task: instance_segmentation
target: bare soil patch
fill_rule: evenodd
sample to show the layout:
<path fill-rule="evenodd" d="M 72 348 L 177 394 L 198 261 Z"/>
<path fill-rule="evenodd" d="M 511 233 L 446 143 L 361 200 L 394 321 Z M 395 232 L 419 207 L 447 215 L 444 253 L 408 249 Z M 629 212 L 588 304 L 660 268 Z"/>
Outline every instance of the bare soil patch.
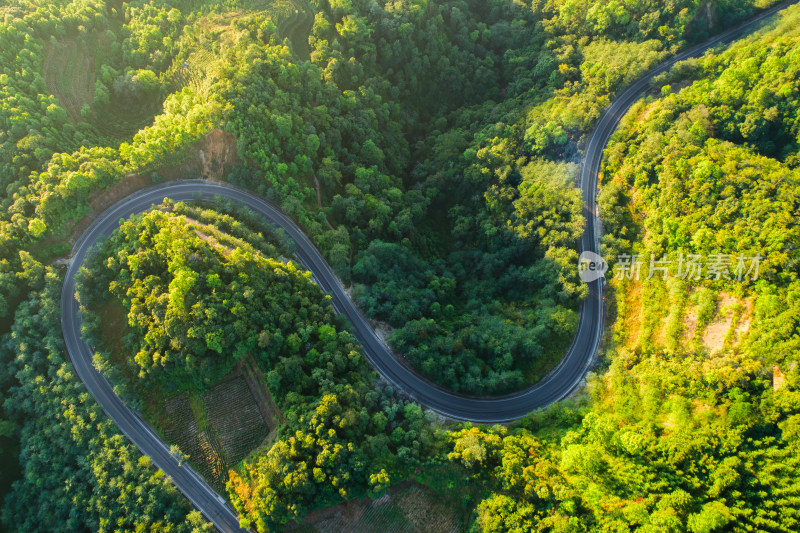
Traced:
<path fill-rule="evenodd" d="M 689 345 L 694 338 L 697 327 L 698 320 L 697 319 L 697 314 L 694 307 L 691 303 L 687 303 L 687 307 L 682 320 L 683 327 L 682 328 L 682 345 Z"/>
<path fill-rule="evenodd" d="M 726 294 L 720 294 L 717 302 L 717 306 L 714 317 L 704 329 L 702 336 L 702 343 L 709 354 L 714 354 L 720 351 L 724 347 L 726 336 L 732 325 L 734 316 L 733 307 L 737 300 L 733 296 Z"/>

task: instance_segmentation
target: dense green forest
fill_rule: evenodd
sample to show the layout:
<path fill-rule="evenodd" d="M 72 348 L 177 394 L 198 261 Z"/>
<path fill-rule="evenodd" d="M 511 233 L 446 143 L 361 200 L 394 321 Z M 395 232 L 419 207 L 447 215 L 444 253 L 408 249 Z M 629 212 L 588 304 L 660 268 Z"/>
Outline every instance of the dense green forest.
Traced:
<path fill-rule="evenodd" d="M 800 405 L 798 364 L 798 217 L 800 176 L 797 165 L 800 46 L 800 10 L 794 8 L 776 24 L 726 50 L 680 64 L 653 83 L 657 95 L 635 106 L 608 147 L 600 202 L 605 228 L 604 245 L 609 258 L 623 252 L 676 258 L 681 254 L 764 255 L 758 280 L 718 279 L 680 280 L 674 263 L 669 279 L 614 280 L 616 320 L 605 359 L 608 368 L 590 382 L 590 396 L 570 407 L 554 407 L 513 429 L 468 427 L 452 434 L 450 459 L 466 466 L 491 491 L 478 506 L 477 522 L 481 531 L 797 531 L 800 527 Z"/>
<path fill-rule="evenodd" d="M 116 530 L 196 532 L 213 530 L 164 476 L 123 437 L 77 379 L 64 352 L 59 317 L 60 278 L 52 268 L 31 261 L 25 281 L 32 288 L 26 300 L 19 305 L 11 335 L 6 336 L 2 349 L 4 360 L 2 378 L 4 383 L 13 382 L 5 396 L 4 410 L 11 419 L 19 421 L 19 436 L 22 442 L 20 458 L 23 468 L 22 478 L 15 482 L 12 492 L 6 496 L 3 516 L 7 527 L 20 531 L 50 531 L 59 528 L 69 531 L 109 531 Z"/>
<path fill-rule="evenodd" d="M 310 3 L 188 0 L 47 2 L 14 0 L 0 4 L 0 392 L 0 449 L 19 452 L 20 476 L 0 464 L 4 525 L 14 531 L 204 531 L 210 528 L 163 475 L 123 437 L 77 380 L 62 346 L 59 311 L 61 259 L 105 192 L 171 177 L 206 177 L 193 147 L 216 127 L 235 136 L 236 164 L 221 177 L 273 199 L 307 231 L 362 308 L 415 369 L 445 387 L 468 394 L 504 394 L 539 379 L 561 358 L 577 327 L 577 307 L 587 292 L 576 276 L 576 242 L 584 223 L 576 181 L 585 136 L 615 94 L 661 59 L 774 3 L 754 0 L 549 0 L 315 0 Z M 84 278 L 81 302 L 87 309 L 113 300 L 125 308 L 129 325 L 121 343 L 128 358 L 115 360 L 110 347 L 101 348 L 96 362 L 132 406 L 147 410 L 143 396 L 207 389 L 243 360 L 253 356 L 285 417 L 275 441 L 243 462 L 230 476 L 227 493 L 248 524 L 265 532 L 328 503 L 373 494 L 433 467 L 482 489 L 473 528 L 480 531 L 587 530 L 742 531 L 798 530 L 797 273 L 798 159 L 797 8 L 776 26 L 727 50 L 681 64 L 653 84 L 653 96 L 636 107 L 608 148 L 601 197 L 606 255 L 763 254 L 760 281 L 714 280 L 693 285 L 680 281 L 614 282 L 611 339 L 589 397 L 539 413 L 513 428 L 462 428 L 447 432 L 415 405 L 376 379 L 344 323 L 302 269 L 291 263 L 291 242 L 231 206 L 172 205 L 131 220 L 102 247 Z M 725 315 L 732 321 L 717 347 L 705 333 Z M 88 319 L 86 335 L 101 337 L 99 317 Z"/>
<path fill-rule="evenodd" d="M 174 204 L 126 222 L 98 252 L 79 280 L 78 294 L 87 311 L 108 299 L 120 301 L 128 312 L 122 357 L 127 365 L 119 369 L 110 353 L 100 365 L 122 387 L 139 390 L 138 394 L 124 393 L 135 406 L 145 397 L 182 388 L 205 388 L 230 372 L 236 364 L 249 357 L 263 370 L 268 386 L 287 422 L 268 451 L 248 458 L 228 483 L 230 497 L 246 523 L 266 532 L 314 508 L 343 499 L 380 493 L 394 481 L 410 477 L 433 447 L 433 432 L 420 407 L 393 397 L 394 391 L 376 387 L 376 376 L 365 362 L 351 334 L 344 330 L 328 299 L 311 280 L 292 263 L 281 263 L 279 249 L 235 219 L 210 210 Z M 87 313 L 85 324 L 89 341 L 101 347 L 101 313 Z M 236 235 L 220 232 L 226 225 Z"/>

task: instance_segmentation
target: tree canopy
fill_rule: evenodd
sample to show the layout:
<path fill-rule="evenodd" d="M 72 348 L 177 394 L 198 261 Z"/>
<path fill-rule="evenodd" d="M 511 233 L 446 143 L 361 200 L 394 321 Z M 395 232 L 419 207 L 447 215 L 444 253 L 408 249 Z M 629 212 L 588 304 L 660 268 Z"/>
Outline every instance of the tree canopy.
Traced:
<path fill-rule="evenodd" d="M 274 200 L 302 226 L 389 341 L 422 375 L 461 393 L 487 395 L 505 394 L 543 377 L 563 355 L 577 327 L 577 311 L 587 289 L 577 279 L 577 240 L 585 223 L 576 180 L 584 139 L 611 99 L 658 61 L 775 3 L 758 0 L 441 0 L 268 2 L 187 0 L 50 2 L 10 0 L 0 8 L 0 393 L 3 401 L 1 433 L 14 433 L 23 473 L 4 500 L 4 524 L 19 531 L 205 531 L 208 527 L 161 474 L 122 437 L 74 377 L 59 334 L 59 268 L 79 230 L 119 192 L 168 178 L 211 177 L 230 181 Z M 245 461 L 230 478 L 228 495 L 249 526 L 272 531 L 324 504 L 381 492 L 432 464 L 486 486 L 475 529 L 498 531 L 625 529 L 710 531 L 796 528 L 796 370 L 798 298 L 797 225 L 797 9 L 728 51 L 685 62 L 654 81 L 652 97 L 636 107 L 607 150 L 600 194 L 605 254 L 764 255 L 760 281 L 741 284 L 735 279 L 614 284 L 612 341 L 590 405 L 549 411 L 514 429 L 464 428 L 438 432 L 426 413 L 374 377 L 353 338 L 321 292 L 291 260 L 291 244 L 246 213 L 224 206 L 174 204 L 126 222 L 82 276 L 84 307 L 109 298 L 126 309 L 125 359 L 115 362 L 110 346 L 101 347 L 96 362 L 133 406 L 140 407 L 142 390 L 181 391 L 208 388 L 245 357 L 254 357 L 287 419 L 272 443 Z M 721 354 L 704 349 L 706 326 L 729 309 L 732 319 Z M 223 149 L 206 149 L 214 127 L 236 139 Z M 98 337 L 99 317 L 89 317 L 85 334 Z M 232 165 L 215 160 L 224 151 Z"/>

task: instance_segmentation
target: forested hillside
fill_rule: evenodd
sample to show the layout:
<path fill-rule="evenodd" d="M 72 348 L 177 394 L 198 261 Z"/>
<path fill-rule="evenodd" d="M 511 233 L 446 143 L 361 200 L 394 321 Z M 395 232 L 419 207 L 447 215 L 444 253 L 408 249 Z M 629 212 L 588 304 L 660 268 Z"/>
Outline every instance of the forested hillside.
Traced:
<path fill-rule="evenodd" d="M 31 261 L 25 280 L 32 288 L 31 294 L 19 305 L 11 335 L 7 335 L 2 346 L 3 362 L 2 383 L 14 383 L 7 389 L 4 410 L 12 420 L 18 421 L 22 450 L 20 457 L 23 468 L 22 477 L 6 497 L 3 515 L 6 526 L 15 531 L 107 531 L 118 530 L 196 532 L 214 530 L 163 475 L 124 438 L 76 378 L 63 350 L 58 304 L 61 288 L 60 278 L 53 269 Z"/>
<path fill-rule="evenodd" d="M 776 24 L 727 50 L 681 64 L 653 84 L 659 96 L 646 99 L 633 109 L 607 149 L 601 197 L 605 251 L 612 259 L 619 253 L 642 254 L 642 278 L 613 280 L 616 321 L 606 358 L 607 369 L 590 381 L 590 396 L 571 408 L 555 407 L 514 429 L 466 428 L 452 435 L 450 459 L 466 466 L 492 491 L 478 506 L 478 526 L 481 531 L 796 531 L 800 526 L 800 400 L 797 358 L 798 312 L 797 224 L 800 177 L 797 166 L 800 45 L 800 10 L 793 8 Z M 725 275 L 703 270 L 700 279 L 681 279 L 678 270 L 680 253 L 734 257 Z M 734 270 L 739 256 L 763 255 L 760 271 L 739 279 Z M 665 282 L 660 271 L 647 280 L 650 257 L 674 259 Z"/>
<path fill-rule="evenodd" d="M 58 308 L 63 259 L 106 197 L 169 178 L 206 177 L 217 161 L 196 146 L 215 127 L 235 137 L 236 164 L 220 177 L 272 199 L 303 226 L 365 312 L 413 367 L 440 385 L 466 394 L 497 395 L 516 390 L 545 375 L 562 357 L 577 328 L 577 308 L 587 289 L 578 279 L 576 242 L 584 223 L 576 181 L 585 136 L 615 94 L 661 59 L 772 4 L 762 0 L 551 0 L 423 0 L 201 1 L 10 0 L 0 5 L 0 395 L 3 401 L 0 448 L 18 451 L 22 473 L 9 488 L 5 467 L 3 524 L 12 531 L 205 531 L 210 527 L 163 476 L 122 436 L 78 381 L 63 349 Z M 654 87 L 654 98 L 640 105 L 609 147 L 601 194 L 606 253 L 764 255 L 760 281 L 614 283 L 616 323 L 603 374 L 592 382 L 592 400 L 538 415 L 518 428 L 439 431 L 419 407 L 377 382 L 350 334 L 303 270 L 290 265 L 291 244 L 231 207 L 174 204 L 132 220 L 101 249 L 83 282 L 82 305 L 122 305 L 129 327 L 121 343 L 129 358 L 113 359 L 113 346 L 99 346 L 98 364 L 133 406 L 146 411 L 148 393 L 204 392 L 240 363 L 253 357 L 286 419 L 274 439 L 229 475 L 229 496 L 248 524 L 266 532 L 323 505 L 383 490 L 420 472 L 428 462 L 457 479 L 465 469 L 485 491 L 474 528 L 486 531 L 629 529 L 647 525 L 677 531 L 796 529 L 797 369 L 797 22 L 794 14 L 771 32 L 675 69 Z M 733 333 L 716 342 L 703 332 L 727 316 Z M 85 332 L 102 340 L 101 319 L 96 315 Z"/>
<path fill-rule="evenodd" d="M 406 479 L 431 451 L 434 438 L 419 406 L 396 399 L 391 388 L 381 390 L 352 336 L 341 328 L 327 296 L 295 264 L 280 262 L 278 249 L 239 221 L 248 217 L 239 212 L 236 218 L 178 203 L 128 221 L 101 248 L 79 280 L 78 294 L 87 314 L 88 339 L 105 350 L 101 366 L 133 405 L 143 405 L 148 398 L 178 391 L 208 388 L 245 361 L 252 361 L 266 375 L 266 383 L 287 422 L 280 427 L 278 440 L 231 470 L 227 489 L 244 522 L 264 532 L 292 519 L 302 517 L 308 509 L 344 499 L 380 493 L 394 481 Z M 128 328 L 116 333 L 124 339 L 118 353 L 102 343 L 102 313 L 90 312 L 110 299 L 120 303 L 126 308 Z"/>

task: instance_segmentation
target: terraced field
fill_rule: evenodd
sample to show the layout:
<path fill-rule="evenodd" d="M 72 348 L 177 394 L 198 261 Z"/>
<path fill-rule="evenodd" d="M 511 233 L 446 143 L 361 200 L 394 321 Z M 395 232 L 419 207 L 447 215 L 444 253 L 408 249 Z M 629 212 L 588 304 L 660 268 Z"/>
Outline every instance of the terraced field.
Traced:
<path fill-rule="evenodd" d="M 230 464 L 235 464 L 242 460 L 268 436 L 270 429 L 262 417 L 255 399 L 248 386 L 244 377 L 239 376 L 220 383 L 203 396 L 203 401 L 205 405 L 209 424 L 219 436 L 219 441 L 225 456 Z"/>
<path fill-rule="evenodd" d="M 112 103 L 101 110 L 93 109 L 95 115 L 102 116 L 102 121 L 91 116 L 83 118 L 81 111 L 84 105 L 94 106 L 96 57 L 87 53 L 89 47 L 102 47 L 103 36 L 97 36 L 98 43 L 82 43 L 75 39 L 66 39 L 48 47 L 44 63 L 44 79 L 49 92 L 57 98 L 59 103 L 68 113 L 73 122 L 89 121 L 101 136 L 115 140 L 122 140 L 131 137 L 141 129 L 152 123 L 153 119 L 162 109 L 161 99 L 155 99 L 136 106 L 123 106 Z"/>
<path fill-rule="evenodd" d="M 263 442 L 273 429 L 264 419 L 255 398 L 243 376 L 236 373 L 198 398 L 185 393 L 174 396 L 163 402 L 169 426 L 164 428 L 165 437 L 170 444 L 176 444 L 202 476 L 216 489 L 224 493 L 229 468 L 241 461 Z"/>
<path fill-rule="evenodd" d="M 164 431 L 169 443 L 177 445 L 183 453 L 189 457 L 189 461 L 197 468 L 200 474 L 214 486 L 224 484 L 225 476 L 227 471 L 221 447 L 207 428 L 200 432 L 187 394 L 181 394 L 169 399 L 165 403 L 165 410 L 172 425 Z"/>
<path fill-rule="evenodd" d="M 74 39 L 69 39 L 48 47 L 44 63 L 44 77 L 48 90 L 55 96 L 74 122 L 79 122 L 84 119 L 81 116 L 81 109 L 86 104 L 91 105 L 93 101 L 95 81 L 95 58 L 86 52 L 85 48 Z"/>
<path fill-rule="evenodd" d="M 292 9 L 288 16 L 280 20 L 277 25 L 279 30 L 277 31 L 279 39 L 288 39 L 293 53 L 295 57 L 302 60 L 306 60 L 310 59 L 310 50 L 308 42 L 308 38 L 314 22 L 314 12 L 307 0 L 292 0 Z"/>
<path fill-rule="evenodd" d="M 199 93 L 204 93 L 210 86 L 214 76 L 213 65 L 216 56 L 209 50 L 201 49 L 192 54 L 185 64 L 177 68 L 172 76 L 172 82 L 175 87 L 189 86 Z"/>

